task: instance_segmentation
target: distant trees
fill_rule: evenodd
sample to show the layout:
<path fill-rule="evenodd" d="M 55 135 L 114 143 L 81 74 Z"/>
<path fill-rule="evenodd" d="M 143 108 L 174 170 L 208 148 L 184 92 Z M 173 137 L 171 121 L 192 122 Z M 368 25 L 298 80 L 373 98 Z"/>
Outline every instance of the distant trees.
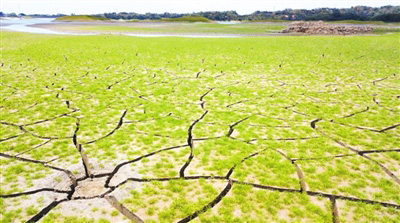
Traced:
<path fill-rule="evenodd" d="M 380 8 L 382 9 L 373 15 L 371 20 L 383 21 L 390 22 L 399 22 L 400 20 L 400 6 L 393 7 L 389 6 L 385 6 Z"/>
<path fill-rule="evenodd" d="M 374 20 L 388 22 L 400 22 L 400 6 L 386 6 L 378 7 L 356 6 L 349 8 L 319 8 L 310 10 L 302 9 L 287 9 L 273 12 L 271 11 L 257 11 L 247 15 L 240 15 L 235 11 L 211 11 L 192 13 L 163 13 L 159 14 L 155 13 L 147 13 L 143 14 L 130 12 L 125 12 L 115 13 L 117 12 L 98 14 L 94 15 L 94 16 L 112 19 L 120 19 L 129 20 L 133 19 L 146 20 L 144 19 L 156 20 L 164 18 L 179 18 L 185 16 L 201 16 L 213 20 L 219 21 L 242 20 L 269 20 L 273 19 L 284 20 L 323 20 L 327 21 L 350 20 L 358 20 L 363 21 Z M 63 16 L 62 14 L 52 15 L 43 15 L 35 14 L 29 16 L 40 17 L 56 17 Z M 0 16 L 18 16 L 14 13 L 2 13 Z"/>
<path fill-rule="evenodd" d="M 259 11 L 246 15 L 240 15 L 235 11 L 211 11 L 181 14 L 179 13 L 164 13 L 160 14 L 152 13 L 141 14 L 137 13 L 129 13 L 127 12 L 98 14 L 97 16 L 113 19 L 137 19 L 141 20 L 148 19 L 154 20 L 164 18 L 177 18 L 185 16 L 201 16 L 213 20 L 219 21 L 242 20 L 268 20 L 272 19 L 289 20 L 323 20 L 327 21 L 348 20 L 358 20 L 362 21 L 373 20 L 378 20 L 388 22 L 400 22 L 400 6 L 385 6 L 377 8 L 365 6 L 357 6 L 355 7 L 337 9 L 339 8 L 321 8 L 309 10 L 303 9 L 287 9 L 273 12 L 271 11 Z"/>
<path fill-rule="evenodd" d="M 385 6 L 377 8 L 365 6 L 357 6 L 355 7 L 338 9 L 336 8 L 321 8 L 309 10 L 301 9 L 296 10 L 288 9 L 283 10 L 274 12 L 264 11 L 263 12 L 257 11 L 251 14 L 243 16 L 245 20 L 264 20 L 271 19 L 294 20 L 322 20 L 327 21 L 350 20 L 361 20 L 359 21 L 378 20 L 388 22 L 400 22 L 400 6 Z"/>
<path fill-rule="evenodd" d="M 51 15 L 47 14 L 29 14 L 19 13 L 18 15 L 15 13 L 8 13 L 0 12 L 0 17 L 10 17 L 27 16 L 35 17 L 46 18 L 55 18 L 63 16 L 65 16 L 65 14 L 55 14 Z"/>
<path fill-rule="evenodd" d="M 191 15 L 200 16 L 207 18 L 211 20 L 220 21 L 241 20 L 240 16 L 241 17 L 236 11 L 223 11 L 219 12 L 215 11 L 211 11 L 207 12 L 198 12 Z"/>
<path fill-rule="evenodd" d="M 11 13 L 6 16 L 10 17 L 17 17 L 17 14 L 15 13 Z"/>
<path fill-rule="evenodd" d="M 373 17 L 372 20 L 380 21 L 391 22 L 399 22 L 400 20 L 400 15 L 398 12 L 397 14 L 393 13 L 386 13 L 388 14 L 384 14 L 378 15 Z"/>

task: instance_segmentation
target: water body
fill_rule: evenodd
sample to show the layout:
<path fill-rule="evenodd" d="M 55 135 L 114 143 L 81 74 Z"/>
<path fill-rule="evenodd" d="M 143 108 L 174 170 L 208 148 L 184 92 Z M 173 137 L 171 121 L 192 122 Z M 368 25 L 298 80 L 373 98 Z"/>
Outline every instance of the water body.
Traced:
<path fill-rule="evenodd" d="M 41 28 L 33 27 L 29 26 L 32 25 L 39 24 L 48 23 L 52 22 L 55 19 L 49 18 L 39 18 L 29 19 L 9 18 L 11 19 L 6 19 L 0 20 L 1 22 L 1 29 L 9 30 L 13 31 L 22 32 L 32 33 L 41 34 L 63 34 L 65 35 L 66 33 L 59 32 Z"/>
<path fill-rule="evenodd" d="M 0 21 L 0 25 L 1 29 L 14 31 L 18 32 L 22 32 L 40 34 L 66 35 L 87 35 L 85 36 L 94 35 L 99 35 L 102 33 L 79 33 L 56 31 L 43 28 L 33 27 L 31 26 L 39 24 L 58 23 L 64 23 L 62 22 L 55 22 L 53 18 L 39 18 L 27 19 L 11 18 L 7 18 Z M 240 35 L 199 35 L 193 34 L 189 35 L 179 34 L 142 34 L 128 33 L 126 34 L 118 34 L 121 35 L 131 36 L 138 37 L 174 37 L 197 38 L 233 38 L 240 37 Z"/>
<path fill-rule="evenodd" d="M 239 24 L 242 22 L 238 21 L 217 21 L 218 24 Z"/>

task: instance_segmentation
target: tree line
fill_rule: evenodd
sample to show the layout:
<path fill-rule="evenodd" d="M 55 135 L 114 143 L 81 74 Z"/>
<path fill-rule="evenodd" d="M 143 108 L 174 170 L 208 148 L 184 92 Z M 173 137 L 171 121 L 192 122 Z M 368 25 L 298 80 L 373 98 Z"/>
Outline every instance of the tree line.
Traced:
<path fill-rule="evenodd" d="M 179 18 L 185 16 L 200 16 L 217 21 L 249 21 L 272 20 L 302 20 L 311 21 L 316 20 L 333 21 L 348 20 L 371 21 L 400 22 L 400 6 L 386 6 L 378 7 L 357 6 L 349 8 L 319 8 L 310 10 L 304 9 L 288 9 L 276 11 L 257 11 L 253 13 L 245 15 L 240 15 L 235 11 L 211 11 L 192 13 L 143 13 L 145 14 L 131 12 L 107 13 L 96 14 L 95 16 L 112 19 L 119 19 L 130 20 L 134 19 L 143 20 L 156 20 L 166 18 Z M 50 15 L 43 15 L 35 14 L 29 16 L 42 17 L 57 17 L 62 16 L 62 14 Z M 11 13 L 7 14 L 0 12 L 0 16 L 20 16 L 26 14 L 21 14 Z"/>
<path fill-rule="evenodd" d="M 144 13 L 146 14 L 124 12 L 116 13 L 108 13 L 98 14 L 98 16 L 114 19 L 137 19 L 141 20 L 148 19 L 155 20 L 165 18 L 178 18 L 184 16 L 200 16 L 217 21 L 243 21 L 272 20 L 306 20 L 310 21 L 315 20 L 333 21 L 346 20 L 373 21 L 396 22 L 400 22 L 400 6 L 388 6 L 378 7 L 357 6 L 349 8 L 321 8 L 309 10 L 303 9 L 288 9 L 277 11 L 257 11 L 253 13 L 245 15 L 240 15 L 235 11 L 212 11 L 192 13 L 164 13 L 160 14 L 154 13 Z"/>

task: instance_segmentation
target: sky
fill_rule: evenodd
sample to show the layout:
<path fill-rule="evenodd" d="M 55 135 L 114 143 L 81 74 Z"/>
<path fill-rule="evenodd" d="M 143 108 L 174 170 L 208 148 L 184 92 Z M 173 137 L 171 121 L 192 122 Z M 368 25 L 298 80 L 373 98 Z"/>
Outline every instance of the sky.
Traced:
<path fill-rule="evenodd" d="M 144 13 L 148 12 L 159 13 L 169 12 L 174 13 L 187 13 L 203 11 L 217 11 L 234 10 L 241 14 L 248 14 L 258 10 L 261 11 L 269 11 L 280 10 L 288 8 L 297 9 L 309 9 L 325 7 L 347 8 L 352 6 L 363 5 L 377 7 L 387 5 L 400 5 L 400 0 L 303 0 L 212 0 L 0 0 L 0 11 L 7 13 L 15 12 L 29 14 L 55 14 L 59 13 L 68 14 L 92 14 L 108 12 L 131 12 Z"/>

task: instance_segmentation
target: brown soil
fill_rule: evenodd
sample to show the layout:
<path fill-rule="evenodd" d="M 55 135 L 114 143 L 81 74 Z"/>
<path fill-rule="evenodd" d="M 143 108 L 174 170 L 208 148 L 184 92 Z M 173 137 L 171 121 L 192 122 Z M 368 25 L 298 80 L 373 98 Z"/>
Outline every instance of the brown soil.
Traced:
<path fill-rule="evenodd" d="M 286 29 L 282 30 L 282 33 L 300 33 L 311 34 L 334 35 L 345 35 L 364 34 L 368 34 L 372 33 L 373 29 L 371 27 L 367 26 L 352 26 L 334 25 L 328 24 L 321 21 L 317 22 L 308 22 L 301 21 L 297 22 L 294 22 L 289 25 Z"/>

